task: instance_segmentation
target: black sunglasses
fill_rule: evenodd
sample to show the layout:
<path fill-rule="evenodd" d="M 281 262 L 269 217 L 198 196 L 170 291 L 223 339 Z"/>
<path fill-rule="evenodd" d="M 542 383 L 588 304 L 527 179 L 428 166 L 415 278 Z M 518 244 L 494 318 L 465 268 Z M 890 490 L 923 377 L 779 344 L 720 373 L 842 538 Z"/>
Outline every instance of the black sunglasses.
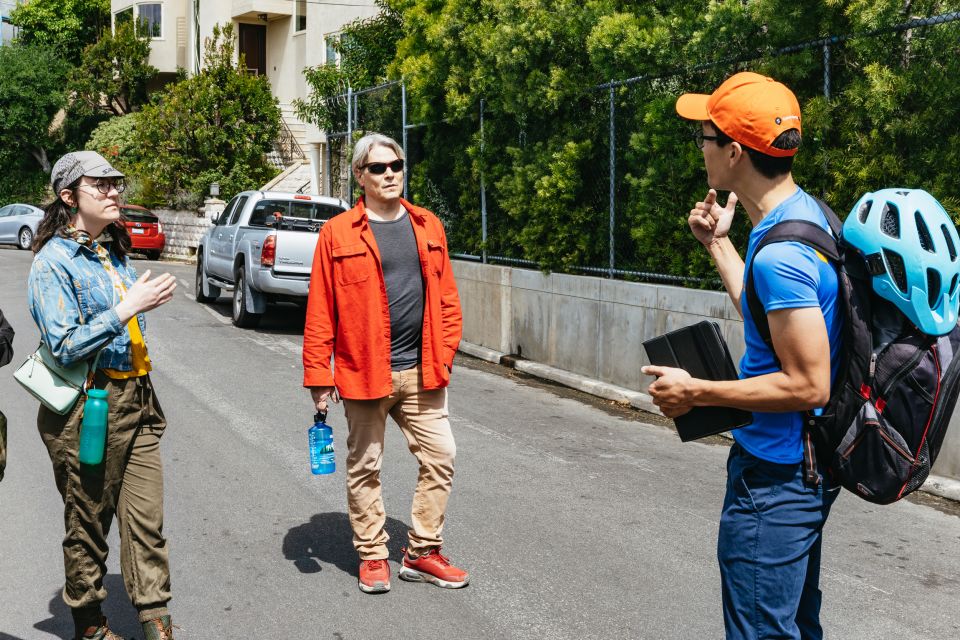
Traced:
<path fill-rule="evenodd" d="M 704 146 L 704 141 L 707 140 L 715 141 L 719 139 L 719 136 L 713 135 L 705 135 L 702 129 L 695 129 L 692 133 L 695 144 L 697 148 L 702 150 Z"/>
<path fill-rule="evenodd" d="M 361 166 L 361 170 L 364 169 L 368 170 L 371 174 L 380 175 L 385 173 L 388 166 L 394 174 L 401 172 L 404 168 L 405 163 L 403 159 L 398 159 L 389 163 L 377 162 L 368 163 Z"/>

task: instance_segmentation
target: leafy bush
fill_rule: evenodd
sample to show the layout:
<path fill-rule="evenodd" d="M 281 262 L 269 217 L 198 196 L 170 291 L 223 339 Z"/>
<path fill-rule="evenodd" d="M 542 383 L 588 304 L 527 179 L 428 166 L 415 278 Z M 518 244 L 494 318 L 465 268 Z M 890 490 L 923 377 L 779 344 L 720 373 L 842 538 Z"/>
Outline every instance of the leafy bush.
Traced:
<path fill-rule="evenodd" d="M 204 67 L 199 74 L 168 86 L 137 114 L 134 143 L 137 148 L 145 150 L 137 163 L 137 172 L 142 181 L 142 198 L 151 205 L 166 204 L 182 207 L 197 206 L 207 194 L 211 182 L 220 182 L 222 197 L 230 197 L 238 191 L 258 188 L 277 174 L 277 169 L 268 163 L 265 157 L 280 130 L 280 110 L 266 77 L 248 75 L 242 58 L 234 62 L 234 38 L 232 25 L 214 28 L 213 37 L 205 43 Z"/>
<path fill-rule="evenodd" d="M 938 197 L 953 214 L 960 214 L 960 133 L 954 124 L 960 120 L 960 22 L 883 32 L 833 43 L 829 65 L 830 96 L 824 96 L 824 53 L 820 45 L 783 53 L 781 48 L 831 35 L 867 34 L 914 18 L 959 10 L 958 0 L 856 0 L 852 2 L 799 3 L 794 0 L 627 2 L 623 0 L 484 0 L 474 1 L 390 0 L 389 5 L 402 22 L 396 52 L 385 73 L 358 51 L 344 50 L 344 68 L 366 64 L 369 78 L 403 78 L 407 86 L 409 121 L 424 124 L 409 133 L 411 199 L 442 208 L 452 250 L 535 260 L 547 270 L 605 266 L 609 259 L 610 90 L 596 87 L 616 79 L 639 78 L 612 91 L 615 108 L 614 251 L 618 269 L 714 280 L 713 267 L 686 227 L 686 214 L 707 188 L 702 156 L 690 139 L 692 124 L 675 115 L 675 99 L 684 92 L 709 92 L 735 71 L 752 70 L 772 76 L 792 87 L 802 104 L 804 140 L 793 171 L 799 185 L 825 198 L 842 214 L 863 192 L 890 186 L 923 187 Z M 314 92 L 301 111 L 320 125 L 342 130 L 345 106 L 323 99 L 339 91 L 337 70 L 319 68 L 307 75 Z M 489 233 L 486 245 L 481 242 L 479 180 L 485 178 Z M 732 229 L 740 247 L 750 228 L 743 214 Z M 481 99 L 485 105 L 484 136 L 481 142 L 479 118 Z"/>

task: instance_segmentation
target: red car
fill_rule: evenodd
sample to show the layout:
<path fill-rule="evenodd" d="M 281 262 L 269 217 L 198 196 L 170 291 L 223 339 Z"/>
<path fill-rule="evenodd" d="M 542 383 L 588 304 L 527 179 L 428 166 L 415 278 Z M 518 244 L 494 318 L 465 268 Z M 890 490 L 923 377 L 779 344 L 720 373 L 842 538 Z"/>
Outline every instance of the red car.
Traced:
<path fill-rule="evenodd" d="M 122 219 L 130 236 L 132 244 L 132 252 L 140 253 L 153 260 L 159 259 L 165 245 L 165 236 L 158 216 L 138 205 L 127 204 L 121 206 Z"/>

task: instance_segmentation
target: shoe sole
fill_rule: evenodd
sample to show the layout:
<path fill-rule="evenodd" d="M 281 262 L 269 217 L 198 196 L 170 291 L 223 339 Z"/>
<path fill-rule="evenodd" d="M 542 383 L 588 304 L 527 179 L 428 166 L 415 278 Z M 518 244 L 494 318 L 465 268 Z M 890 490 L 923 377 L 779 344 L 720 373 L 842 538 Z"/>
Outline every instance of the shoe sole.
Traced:
<path fill-rule="evenodd" d="M 390 586 L 389 582 L 385 583 L 376 583 L 372 586 L 366 585 L 358 580 L 358 586 L 361 591 L 368 594 L 375 594 L 390 592 Z"/>
<path fill-rule="evenodd" d="M 452 582 L 441 579 L 431 574 L 413 569 L 406 566 L 402 565 L 399 574 L 400 579 L 410 582 L 418 582 L 429 583 L 442 588 L 454 589 L 463 588 L 469 584 L 469 578 L 460 582 Z"/>

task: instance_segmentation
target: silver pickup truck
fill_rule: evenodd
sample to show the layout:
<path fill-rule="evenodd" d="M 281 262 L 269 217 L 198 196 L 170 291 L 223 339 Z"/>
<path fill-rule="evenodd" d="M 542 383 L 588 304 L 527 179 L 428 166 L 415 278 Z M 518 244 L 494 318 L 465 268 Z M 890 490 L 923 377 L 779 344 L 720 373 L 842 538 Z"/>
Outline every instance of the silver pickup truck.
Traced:
<path fill-rule="evenodd" d="M 309 289 L 310 272 L 319 229 L 330 218 L 348 209 L 348 203 L 337 198 L 265 191 L 247 191 L 237 195 L 228 203 L 223 212 L 213 219 L 213 225 L 200 240 L 197 253 L 195 297 L 198 302 L 210 302 L 216 300 L 223 290 L 233 291 L 232 323 L 239 327 L 255 327 L 270 302 L 290 301 L 305 304 Z"/>

